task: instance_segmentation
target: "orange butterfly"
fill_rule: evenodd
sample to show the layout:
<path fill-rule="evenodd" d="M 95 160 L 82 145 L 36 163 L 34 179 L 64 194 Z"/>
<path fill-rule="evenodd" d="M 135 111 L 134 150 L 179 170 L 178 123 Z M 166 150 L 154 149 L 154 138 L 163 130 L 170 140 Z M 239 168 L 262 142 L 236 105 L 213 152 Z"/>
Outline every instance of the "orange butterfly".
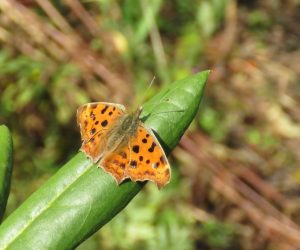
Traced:
<path fill-rule="evenodd" d="M 146 127 L 139 119 L 142 108 L 137 109 L 134 113 L 127 113 L 123 105 L 103 102 L 87 103 L 77 110 L 77 122 L 80 128 L 81 138 L 83 142 L 80 150 L 84 152 L 87 156 L 91 158 L 94 163 L 99 162 L 99 166 L 112 175 L 119 185 L 124 180 L 128 178 L 134 181 L 142 181 L 149 180 L 155 182 L 159 189 L 169 183 L 171 171 L 167 158 L 161 146 L 152 131 Z"/>

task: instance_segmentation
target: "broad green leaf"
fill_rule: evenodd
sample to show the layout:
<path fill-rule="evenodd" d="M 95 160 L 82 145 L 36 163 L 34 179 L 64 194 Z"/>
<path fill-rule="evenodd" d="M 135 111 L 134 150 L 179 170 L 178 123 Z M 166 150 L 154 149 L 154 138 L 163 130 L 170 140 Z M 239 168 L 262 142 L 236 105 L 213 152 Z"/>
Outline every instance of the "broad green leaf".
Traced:
<path fill-rule="evenodd" d="M 7 201 L 9 193 L 12 169 L 12 155 L 13 151 L 12 144 L 12 140 L 11 135 L 8 128 L 6 126 L 2 125 L 0 127 L 0 220 L 1 220 L 5 211 Z"/>
<path fill-rule="evenodd" d="M 30 197 L 13 213 L 8 217 L 0 227 L 0 249 L 72 249 L 108 222 L 127 205 L 130 200 L 140 191 L 144 184 L 127 181 L 118 186 L 111 176 L 99 169 L 89 161 L 83 153 L 78 153 L 36 192 Z M 200 101 L 209 72 L 205 71 L 174 83 L 157 95 L 144 105 L 143 119 L 146 125 L 154 129 L 167 153 L 175 146 L 197 112 Z"/>

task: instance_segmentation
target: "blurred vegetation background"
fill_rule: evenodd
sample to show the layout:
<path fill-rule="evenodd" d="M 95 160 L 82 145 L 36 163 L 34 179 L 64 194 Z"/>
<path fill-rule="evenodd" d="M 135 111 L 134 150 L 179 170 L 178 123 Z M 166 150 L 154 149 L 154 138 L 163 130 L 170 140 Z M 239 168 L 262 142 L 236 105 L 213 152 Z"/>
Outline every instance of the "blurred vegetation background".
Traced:
<path fill-rule="evenodd" d="M 80 145 L 80 137 L 75 118 L 76 109 L 81 104 L 93 101 L 104 101 L 117 102 L 130 106 L 143 95 L 152 78 L 156 76 L 155 83 L 150 92 L 149 97 L 165 85 L 207 68 L 212 70 L 200 111 L 193 123 L 170 158 L 173 170 L 172 182 L 164 189 L 159 192 L 153 184 L 148 184 L 123 212 L 78 248 L 91 250 L 102 249 L 176 249 L 180 250 L 205 249 L 297 249 L 300 244 L 300 149 L 300 84 L 300 2 L 296 0 L 281 1 L 277 0 L 184 0 L 163 1 L 159 0 L 128 0 L 120 1 L 98 0 L 0 0 L 0 123 L 8 126 L 13 133 L 14 147 L 14 169 L 12 187 L 7 211 L 8 215 L 76 153 Z"/>

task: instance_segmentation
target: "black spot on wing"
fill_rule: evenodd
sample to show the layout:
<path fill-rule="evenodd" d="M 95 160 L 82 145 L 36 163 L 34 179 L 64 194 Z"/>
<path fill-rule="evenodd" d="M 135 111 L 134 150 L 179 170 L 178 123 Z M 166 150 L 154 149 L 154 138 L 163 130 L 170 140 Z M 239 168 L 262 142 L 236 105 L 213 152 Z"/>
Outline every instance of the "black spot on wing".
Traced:
<path fill-rule="evenodd" d="M 105 106 L 101 111 L 101 114 L 104 114 L 107 110 L 109 106 Z"/>
<path fill-rule="evenodd" d="M 138 153 L 139 153 L 139 146 L 138 145 L 134 145 L 132 148 L 133 152 Z"/>
<path fill-rule="evenodd" d="M 154 141 L 151 146 L 148 150 L 149 152 L 153 152 L 155 147 L 156 147 L 156 143 Z"/>
<path fill-rule="evenodd" d="M 137 162 L 135 160 L 131 160 L 133 161 L 130 161 L 130 165 L 132 168 L 136 168 L 137 166 Z"/>
<path fill-rule="evenodd" d="M 92 135 L 96 133 L 96 129 L 94 128 L 90 130 L 90 134 Z"/>
<path fill-rule="evenodd" d="M 166 164 L 167 162 L 167 161 L 164 155 L 163 154 L 160 158 L 160 162 L 163 164 Z"/>
<path fill-rule="evenodd" d="M 160 163 L 158 161 L 157 163 L 153 163 L 152 165 L 152 169 L 153 167 L 154 169 L 158 168 Z"/>
<path fill-rule="evenodd" d="M 101 122 L 101 126 L 104 127 L 106 127 L 108 123 L 108 122 L 109 121 L 105 120 Z"/>

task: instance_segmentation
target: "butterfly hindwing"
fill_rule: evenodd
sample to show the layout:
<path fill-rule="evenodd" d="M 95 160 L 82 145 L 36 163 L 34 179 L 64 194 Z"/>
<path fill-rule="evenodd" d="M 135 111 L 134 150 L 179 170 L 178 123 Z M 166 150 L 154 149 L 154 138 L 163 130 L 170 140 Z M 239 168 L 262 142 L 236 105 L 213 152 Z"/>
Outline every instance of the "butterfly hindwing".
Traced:
<path fill-rule="evenodd" d="M 83 142 L 81 148 L 81 150 L 85 153 L 95 162 L 99 160 L 103 154 L 103 151 L 105 147 L 106 139 L 106 132 L 110 130 L 113 127 L 120 116 L 124 115 L 125 110 L 124 106 L 120 105 L 102 102 L 97 102 L 93 103 L 89 103 L 82 106 L 77 110 L 77 122 L 80 128 L 81 137 Z"/>
<path fill-rule="evenodd" d="M 118 184 L 120 184 L 127 176 L 125 172 L 128 165 L 130 161 L 130 151 L 128 146 L 126 146 L 122 148 L 108 154 L 108 155 L 104 156 L 102 160 L 100 161 L 99 166 L 103 168 L 105 171 L 109 173 L 114 177 Z"/>

